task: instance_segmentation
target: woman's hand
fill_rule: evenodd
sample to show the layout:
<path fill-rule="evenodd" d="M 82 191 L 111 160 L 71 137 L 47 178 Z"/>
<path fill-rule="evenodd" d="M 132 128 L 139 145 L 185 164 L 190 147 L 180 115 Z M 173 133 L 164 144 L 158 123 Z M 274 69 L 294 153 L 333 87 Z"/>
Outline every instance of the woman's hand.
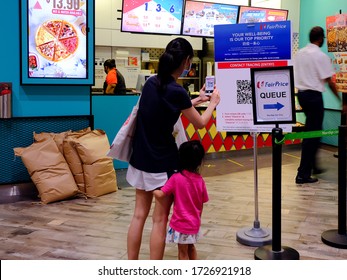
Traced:
<path fill-rule="evenodd" d="M 220 94 L 217 88 L 216 89 L 216 85 L 214 86 L 214 90 L 212 94 L 210 95 L 206 95 L 205 88 L 205 83 L 202 88 L 200 90 L 200 95 L 196 98 L 192 100 L 193 107 L 194 106 L 196 106 L 201 103 L 208 101 L 214 105 L 215 108 L 219 103 L 220 101 Z"/>
<path fill-rule="evenodd" d="M 200 88 L 200 92 L 199 96 L 201 100 L 201 102 L 205 102 L 210 100 L 210 96 L 207 96 L 205 90 L 205 83 L 201 89 Z"/>
<path fill-rule="evenodd" d="M 219 104 L 220 100 L 220 95 L 219 90 L 215 87 L 213 92 L 210 97 L 210 103 L 214 104 L 215 106 L 215 107 Z"/>

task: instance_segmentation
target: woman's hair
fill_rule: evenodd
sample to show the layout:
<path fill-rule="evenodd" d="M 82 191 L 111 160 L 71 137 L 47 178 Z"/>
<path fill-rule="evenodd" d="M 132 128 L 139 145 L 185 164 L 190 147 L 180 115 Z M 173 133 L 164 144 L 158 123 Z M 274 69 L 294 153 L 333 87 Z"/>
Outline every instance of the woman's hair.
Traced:
<path fill-rule="evenodd" d="M 205 155 L 205 151 L 204 148 L 199 140 L 193 140 L 182 143 L 179 148 L 179 167 L 180 171 L 185 170 L 196 173 L 199 173 L 199 167 L 201 166 L 203 159 Z"/>
<path fill-rule="evenodd" d="M 116 64 L 115 59 L 108 59 L 104 62 L 103 66 L 104 64 L 104 67 L 112 68 L 116 68 Z"/>
<path fill-rule="evenodd" d="M 172 78 L 171 77 L 172 73 L 176 70 L 181 66 L 182 62 L 188 58 L 193 58 L 194 54 L 193 48 L 189 42 L 185 39 L 180 37 L 172 40 L 167 46 L 164 52 L 159 59 L 158 72 L 157 76 L 159 80 L 159 88 L 161 92 L 166 90 L 166 86 Z"/>

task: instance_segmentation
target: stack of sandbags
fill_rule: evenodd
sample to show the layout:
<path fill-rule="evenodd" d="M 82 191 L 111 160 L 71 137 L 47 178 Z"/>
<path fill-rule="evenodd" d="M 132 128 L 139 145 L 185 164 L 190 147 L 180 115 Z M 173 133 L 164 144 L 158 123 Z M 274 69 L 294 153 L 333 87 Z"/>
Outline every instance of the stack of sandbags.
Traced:
<path fill-rule="evenodd" d="M 14 148 L 15 155 L 20 156 L 39 192 L 42 203 L 48 203 L 65 199 L 74 196 L 79 193 L 83 193 L 88 197 L 95 197 L 112 192 L 117 191 L 116 174 L 113 165 L 113 160 L 105 155 L 109 149 L 109 144 L 108 139 L 104 131 L 100 130 L 92 130 L 88 128 L 74 132 L 70 131 L 59 133 L 34 133 L 34 138 L 35 142 L 30 146 L 25 148 Z"/>

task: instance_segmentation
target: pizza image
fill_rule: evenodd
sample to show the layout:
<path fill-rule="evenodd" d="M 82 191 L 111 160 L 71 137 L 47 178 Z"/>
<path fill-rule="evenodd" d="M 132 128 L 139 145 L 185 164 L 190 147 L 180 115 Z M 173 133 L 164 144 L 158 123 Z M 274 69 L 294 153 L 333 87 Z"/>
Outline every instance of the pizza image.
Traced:
<path fill-rule="evenodd" d="M 56 62 L 63 60 L 74 54 L 78 47 L 78 35 L 74 26 L 70 23 L 63 20 L 48 20 L 39 26 L 35 38 L 36 48 L 39 53 L 45 58 L 51 61 Z"/>

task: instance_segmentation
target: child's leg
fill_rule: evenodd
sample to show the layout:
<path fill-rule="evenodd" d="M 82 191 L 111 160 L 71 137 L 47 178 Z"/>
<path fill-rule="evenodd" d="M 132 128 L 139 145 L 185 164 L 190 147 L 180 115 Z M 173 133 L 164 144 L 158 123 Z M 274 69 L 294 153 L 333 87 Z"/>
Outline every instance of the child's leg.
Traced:
<path fill-rule="evenodd" d="M 190 260 L 197 260 L 197 252 L 194 244 L 188 244 L 188 255 Z"/>
<path fill-rule="evenodd" d="M 181 260 L 189 260 L 188 248 L 189 244 L 178 244 L 178 259 Z"/>

